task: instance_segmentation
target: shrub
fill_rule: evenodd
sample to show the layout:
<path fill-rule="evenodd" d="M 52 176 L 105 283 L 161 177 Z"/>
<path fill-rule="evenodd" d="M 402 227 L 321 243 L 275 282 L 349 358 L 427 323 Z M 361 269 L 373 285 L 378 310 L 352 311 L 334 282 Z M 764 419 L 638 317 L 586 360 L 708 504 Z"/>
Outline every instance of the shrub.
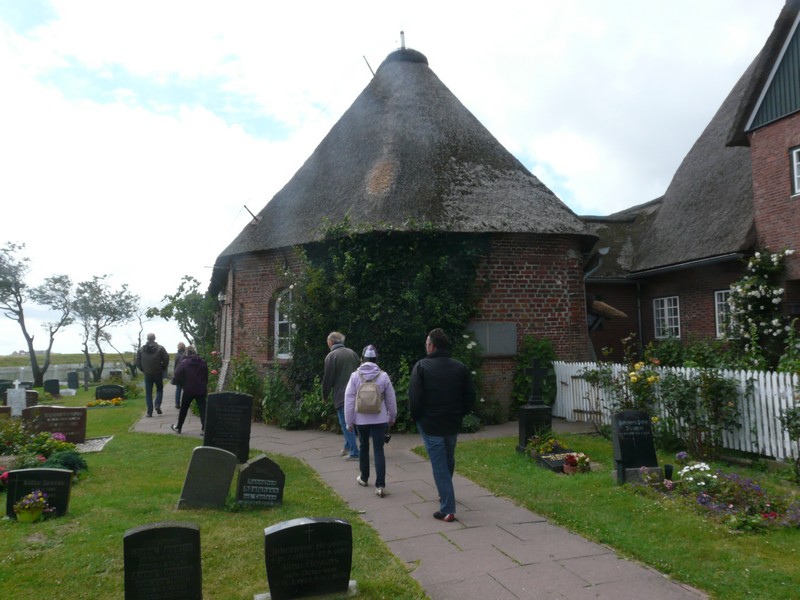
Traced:
<path fill-rule="evenodd" d="M 555 402 L 557 388 L 556 387 L 555 373 L 552 367 L 552 362 L 558 358 L 551 341 L 547 339 L 541 339 L 528 335 L 522 339 L 521 346 L 515 358 L 515 365 L 513 379 L 512 398 L 514 406 L 521 406 L 528 402 L 531 392 L 533 381 L 531 370 L 534 359 L 538 359 L 540 368 L 550 369 L 549 373 L 542 380 L 542 398 L 545 404 L 551 405 Z"/>
<path fill-rule="evenodd" d="M 250 356 L 242 352 L 238 356 L 233 358 L 230 362 L 231 373 L 229 387 L 234 391 L 250 395 L 255 399 L 262 398 L 262 381 L 258 374 L 255 363 Z M 263 421 L 262 408 L 262 403 L 254 402 L 253 413 L 253 419 L 256 421 Z"/>
<path fill-rule="evenodd" d="M 479 417 L 473 413 L 469 413 L 463 417 L 460 429 L 460 433 L 473 433 L 478 431 L 481 427 L 481 421 Z"/>
<path fill-rule="evenodd" d="M 42 465 L 43 467 L 54 468 L 59 468 L 71 470 L 76 475 L 84 471 L 88 470 L 87 462 L 81 454 L 75 450 L 59 451 L 50 456 Z"/>
<path fill-rule="evenodd" d="M 278 367 L 271 367 L 267 372 L 262 383 L 262 417 L 265 423 L 275 424 L 280 423 L 282 411 L 292 404 L 293 400 L 291 391 L 282 370 Z"/>

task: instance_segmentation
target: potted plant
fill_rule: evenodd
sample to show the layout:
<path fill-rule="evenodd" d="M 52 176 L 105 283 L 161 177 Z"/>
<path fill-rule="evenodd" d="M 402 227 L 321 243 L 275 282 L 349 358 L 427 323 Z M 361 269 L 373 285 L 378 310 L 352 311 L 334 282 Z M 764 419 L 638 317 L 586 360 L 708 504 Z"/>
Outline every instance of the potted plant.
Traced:
<path fill-rule="evenodd" d="M 531 457 L 535 459 L 542 455 L 547 454 L 557 453 L 565 449 L 562 443 L 550 433 L 546 433 L 544 434 L 536 435 L 529 438 L 526 447 L 529 452 Z"/>
<path fill-rule="evenodd" d="M 585 473 L 590 472 L 591 468 L 590 461 L 590 457 L 583 453 L 576 453 L 577 463 L 577 473 Z"/>
<path fill-rule="evenodd" d="M 563 470 L 564 474 L 573 474 L 577 473 L 578 469 L 578 458 L 576 453 L 570 453 L 565 455 L 564 459 Z"/>
<path fill-rule="evenodd" d="M 18 521 L 23 522 L 35 522 L 43 518 L 45 514 L 53 510 L 49 505 L 47 499 L 47 494 L 39 490 L 34 490 L 23 497 L 13 505 L 13 510 Z"/>

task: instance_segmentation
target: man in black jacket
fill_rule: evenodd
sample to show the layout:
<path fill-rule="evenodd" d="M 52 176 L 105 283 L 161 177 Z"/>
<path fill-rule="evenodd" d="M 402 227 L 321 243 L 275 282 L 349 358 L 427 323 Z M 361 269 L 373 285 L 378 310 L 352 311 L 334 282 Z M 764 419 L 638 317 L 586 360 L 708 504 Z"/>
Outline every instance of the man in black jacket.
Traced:
<path fill-rule="evenodd" d="M 433 476 L 439 496 L 440 507 L 433 517 L 448 522 L 455 521 L 456 503 L 452 479 L 455 466 L 455 450 L 462 417 L 469 412 L 475 400 L 475 390 L 471 375 L 466 365 L 449 356 L 449 338 L 441 328 L 436 328 L 429 333 L 426 340 L 427 357 L 417 362 L 412 371 L 409 387 L 410 413 L 421 435 L 431 462 Z"/>
<path fill-rule="evenodd" d="M 324 361 L 324 371 L 322 383 L 323 400 L 327 402 L 329 398 L 332 398 L 337 413 L 344 438 L 344 447 L 341 454 L 349 460 L 359 460 L 359 450 L 355 432 L 347 431 L 344 410 L 344 403 L 345 391 L 351 375 L 360 365 L 360 358 L 357 353 L 344 345 L 345 337 L 342 333 L 335 331 L 329 334 L 327 338 L 327 344 L 330 350 Z"/>
<path fill-rule="evenodd" d="M 147 411 L 146 416 L 151 418 L 154 407 L 158 415 L 162 414 L 161 406 L 163 397 L 163 378 L 169 364 L 169 356 L 164 347 L 155 342 L 156 336 L 152 333 L 148 333 L 146 344 L 139 349 L 136 362 L 138 369 L 144 373 L 145 398 Z M 153 385 L 156 389 L 156 396 L 153 400 Z"/>

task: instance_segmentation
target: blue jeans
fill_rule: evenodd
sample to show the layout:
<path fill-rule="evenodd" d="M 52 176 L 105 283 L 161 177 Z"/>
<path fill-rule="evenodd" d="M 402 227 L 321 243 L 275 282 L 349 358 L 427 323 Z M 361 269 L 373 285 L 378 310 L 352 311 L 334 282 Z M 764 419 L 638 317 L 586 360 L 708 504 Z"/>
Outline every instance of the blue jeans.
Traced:
<path fill-rule="evenodd" d="M 160 408 L 162 403 L 163 395 L 163 374 L 159 373 L 158 375 L 151 375 L 145 374 L 144 378 L 145 398 L 148 415 L 152 415 L 153 408 Z M 156 390 L 155 403 L 153 400 L 153 385 L 155 385 Z"/>
<path fill-rule="evenodd" d="M 344 407 L 337 409 L 337 414 L 344 438 L 344 449 L 349 452 L 351 457 L 358 457 L 359 453 L 357 441 L 355 432 L 351 432 L 346 429 L 346 423 L 344 411 Z"/>
<path fill-rule="evenodd" d="M 370 438 L 373 444 L 374 459 L 376 474 L 375 486 L 378 488 L 385 488 L 386 463 L 384 449 L 384 436 L 388 430 L 388 423 L 365 425 L 358 425 L 357 428 L 360 444 L 360 455 L 359 464 L 361 477 L 362 481 L 367 482 L 370 475 Z"/>
<path fill-rule="evenodd" d="M 180 408 L 182 391 L 182 386 L 176 383 L 175 388 L 175 406 Z"/>
<path fill-rule="evenodd" d="M 440 512 L 447 514 L 455 514 L 456 510 L 455 494 L 452 480 L 455 467 L 455 449 L 457 441 L 457 435 L 441 436 L 434 436 L 425 434 L 418 422 L 417 427 L 420 433 L 430 460 L 434 480 L 440 500 Z"/>

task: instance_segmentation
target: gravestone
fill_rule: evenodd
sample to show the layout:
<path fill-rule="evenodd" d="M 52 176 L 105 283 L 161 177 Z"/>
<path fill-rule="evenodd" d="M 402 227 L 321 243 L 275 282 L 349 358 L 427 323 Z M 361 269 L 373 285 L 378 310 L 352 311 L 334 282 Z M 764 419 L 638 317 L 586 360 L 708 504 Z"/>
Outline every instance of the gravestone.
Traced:
<path fill-rule="evenodd" d="M 249 445 L 251 432 L 253 397 L 249 395 L 233 392 L 222 392 L 208 395 L 205 419 L 204 446 L 211 446 L 227 450 L 235 455 L 240 463 L 247 462 L 249 455 Z"/>
<path fill-rule="evenodd" d="M 19 387 L 21 387 L 28 390 L 32 390 L 34 386 L 34 382 L 30 381 L 21 381 L 19 385 Z"/>
<path fill-rule="evenodd" d="M 0 379 L 0 397 L 6 390 L 13 389 L 14 387 L 14 382 L 10 380 L 2 379 Z"/>
<path fill-rule="evenodd" d="M 266 568 L 270 594 L 273 600 L 283 600 L 348 591 L 350 584 L 350 575 L 352 560 L 352 527 L 347 521 L 329 518 L 299 518 L 276 524 L 264 530 Z"/>
<path fill-rule="evenodd" d="M 44 388 L 44 392 L 49 394 L 54 397 L 60 397 L 60 385 L 58 379 L 47 379 L 49 380 L 44 380 L 43 384 Z"/>
<path fill-rule="evenodd" d="M 26 407 L 38 406 L 38 401 L 39 395 L 38 391 L 31 389 L 26 389 L 25 392 L 26 403 Z"/>
<path fill-rule="evenodd" d="M 193 450 L 177 509 L 204 507 L 224 507 L 227 499 L 237 462 L 236 456 L 227 450 L 213 447 L 199 446 Z"/>
<path fill-rule="evenodd" d="M 125 600 L 202 600 L 202 582 L 200 536 L 199 526 L 191 523 L 162 522 L 130 529 L 125 532 L 123 542 Z"/>
<path fill-rule="evenodd" d="M 285 475 L 280 466 L 264 454 L 249 461 L 240 470 L 237 482 L 237 492 L 236 499 L 239 504 L 249 506 L 269 507 L 282 505 L 282 500 L 285 483 Z"/>
<path fill-rule="evenodd" d="M 95 389 L 95 400 L 111 400 L 117 398 L 124 398 L 125 394 L 125 390 L 123 386 L 115 384 L 98 385 Z"/>
<path fill-rule="evenodd" d="M 537 457 L 538 464 L 554 472 L 562 473 L 565 460 L 565 458 L 568 454 L 575 453 L 571 450 L 564 450 L 557 453 L 542 454 Z"/>
<path fill-rule="evenodd" d="M 15 514 L 13 510 L 13 505 L 24 496 L 35 490 L 40 490 L 47 494 L 48 503 L 56 516 L 63 516 L 67 512 L 69 501 L 73 471 L 65 469 L 33 468 L 8 471 L 6 510 L 6 517 L 15 518 Z"/>
<path fill-rule="evenodd" d="M 42 432 L 61 433 L 66 437 L 66 441 L 73 443 L 84 443 L 86 439 L 87 409 L 83 407 L 38 406 L 23 409 L 22 417 L 30 431 L 36 433 Z"/>
<path fill-rule="evenodd" d="M 11 407 L 11 415 L 15 417 L 22 417 L 23 411 L 27 407 L 26 394 L 26 390 L 19 388 L 14 389 L 9 389 L 5 391 L 6 397 L 6 402 L 9 407 Z"/>
<path fill-rule="evenodd" d="M 531 392 L 526 405 L 520 407 L 518 411 L 519 433 L 519 443 L 516 450 L 522 453 L 526 452 L 527 440 L 534 436 L 550 430 L 552 426 L 552 408 L 544 403 L 542 392 L 543 379 L 552 369 L 542 367 L 538 358 L 533 358 L 532 366 L 529 370 L 532 380 Z"/>
<path fill-rule="evenodd" d="M 69 371 L 67 374 L 67 387 L 73 390 L 77 390 L 79 387 L 78 373 L 75 371 Z"/>
<path fill-rule="evenodd" d="M 0 418 L 10 418 L 11 416 L 11 412 L 12 410 L 10 406 L 0 406 Z"/>
<path fill-rule="evenodd" d="M 628 410 L 614 414 L 612 418 L 612 435 L 615 463 L 617 467 L 617 481 L 621 484 L 627 480 L 626 470 L 636 470 L 642 467 L 654 468 L 658 467 L 650 414 L 642 411 Z"/>

